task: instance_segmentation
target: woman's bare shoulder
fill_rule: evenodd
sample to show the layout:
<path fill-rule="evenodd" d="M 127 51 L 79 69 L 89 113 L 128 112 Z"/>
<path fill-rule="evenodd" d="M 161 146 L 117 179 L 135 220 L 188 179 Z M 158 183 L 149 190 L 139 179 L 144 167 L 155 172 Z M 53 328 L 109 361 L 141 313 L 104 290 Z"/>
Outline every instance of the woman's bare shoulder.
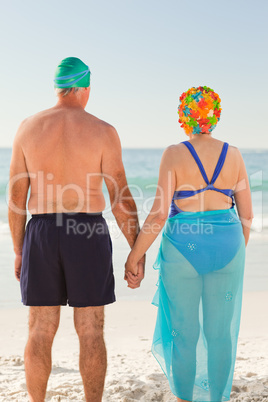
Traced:
<path fill-rule="evenodd" d="M 173 144 L 164 149 L 163 153 L 162 158 L 166 159 L 170 159 L 171 161 L 174 159 L 178 160 L 178 156 L 179 156 L 183 155 L 183 151 L 185 148 L 186 147 L 182 144 L 180 143 L 178 144 Z"/>
<path fill-rule="evenodd" d="M 174 154 L 183 152 L 185 149 L 185 145 L 182 144 L 184 143 L 179 143 L 177 144 L 173 144 L 169 146 L 166 149 L 165 147 L 164 153 L 171 155 Z"/>
<path fill-rule="evenodd" d="M 228 149 L 232 150 L 230 151 L 233 152 L 237 152 L 237 150 L 239 150 L 237 147 L 230 144 L 229 145 Z"/>
<path fill-rule="evenodd" d="M 239 162 L 242 158 L 243 160 L 242 155 L 238 147 L 234 146 L 229 144 L 228 151 L 229 155 L 238 160 Z"/>
<path fill-rule="evenodd" d="M 177 143 L 179 144 L 174 144 L 167 147 L 164 152 L 166 156 L 170 158 L 176 162 L 176 165 L 180 159 L 182 162 L 182 160 L 187 159 L 188 153 L 184 151 L 187 149 L 185 145 L 182 143 Z"/>

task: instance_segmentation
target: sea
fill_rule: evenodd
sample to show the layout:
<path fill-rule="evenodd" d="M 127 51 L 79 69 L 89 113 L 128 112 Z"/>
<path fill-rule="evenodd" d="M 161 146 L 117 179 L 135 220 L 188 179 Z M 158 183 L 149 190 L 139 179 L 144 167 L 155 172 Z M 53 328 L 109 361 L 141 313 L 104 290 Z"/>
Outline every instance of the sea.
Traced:
<path fill-rule="evenodd" d="M 244 292 L 256 291 L 268 291 L 268 150 L 256 149 L 240 149 L 245 163 L 250 183 L 253 205 L 254 217 L 251 229 L 250 239 L 246 249 L 246 261 L 244 283 Z M 25 308 L 21 302 L 19 282 L 14 277 L 14 253 L 8 224 L 7 207 L 7 192 L 9 176 L 9 168 L 11 156 L 11 148 L 0 148 L 0 308 Z M 103 214 L 108 223 L 113 243 L 113 263 L 116 285 L 116 294 L 117 300 L 152 300 L 156 287 L 158 272 L 152 268 L 156 257 L 160 242 L 160 234 L 147 253 L 145 276 L 140 288 L 134 290 L 129 288 L 124 280 L 124 265 L 128 254 L 130 250 L 127 241 L 119 230 L 110 209 L 108 192 L 104 184 L 104 193 L 106 201 L 106 208 Z M 123 149 L 123 160 L 129 186 L 136 203 L 141 224 L 145 219 L 151 208 L 155 194 L 158 177 L 159 167 L 163 149 Z"/>

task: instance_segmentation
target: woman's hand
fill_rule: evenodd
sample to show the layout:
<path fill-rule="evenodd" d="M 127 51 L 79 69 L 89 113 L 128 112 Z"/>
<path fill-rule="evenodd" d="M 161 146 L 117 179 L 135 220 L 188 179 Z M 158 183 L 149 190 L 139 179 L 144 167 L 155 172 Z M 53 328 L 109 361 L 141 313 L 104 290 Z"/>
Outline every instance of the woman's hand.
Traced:
<path fill-rule="evenodd" d="M 128 283 L 128 287 L 134 289 L 141 286 L 140 285 L 141 282 L 144 278 L 145 259 L 145 255 L 139 260 L 141 261 L 136 262 L 132 259 L 131 252 L 130 254 L 125 265 L 125 274 L 124 278 Z"/>

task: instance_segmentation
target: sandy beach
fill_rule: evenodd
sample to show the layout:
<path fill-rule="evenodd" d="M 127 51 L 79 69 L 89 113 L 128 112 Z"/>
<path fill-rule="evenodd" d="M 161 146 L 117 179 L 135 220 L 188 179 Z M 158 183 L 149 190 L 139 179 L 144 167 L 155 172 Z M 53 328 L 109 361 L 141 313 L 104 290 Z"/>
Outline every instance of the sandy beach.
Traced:
<path fill-rule="evenodd" d="M 106 307 L 106 314 L 105 335 L 108 357 L 108 367 L 103 401 L 108 402 L 158 401 L 169 402 L 175 402 L 176 398 L 170 392 L 167 380 L 150 351 L 157 308 L 147 301 L 119 301 Z M 231 396 L 231 401 L 268 401 L 268 322 L 267 318 L 268 292 L 245 292 L 243 296 L 243 306 L 233 386 Z M 28 401 L 27 397 L 24 371 L 23 352 L 27 336 L 27 327 L 28 307 L 23 307 L 16 309 L 0 309 L 1 330 L 0 337 L 0 401 Z M 78 367 L 78 356 L 79 346 L 72 319 L 72 308 L 62 307 L 60 327 L 56 336 L 53 347 L 53 366 L 48 386 L 46 401 L 84 401 L 82 382 Z"/>

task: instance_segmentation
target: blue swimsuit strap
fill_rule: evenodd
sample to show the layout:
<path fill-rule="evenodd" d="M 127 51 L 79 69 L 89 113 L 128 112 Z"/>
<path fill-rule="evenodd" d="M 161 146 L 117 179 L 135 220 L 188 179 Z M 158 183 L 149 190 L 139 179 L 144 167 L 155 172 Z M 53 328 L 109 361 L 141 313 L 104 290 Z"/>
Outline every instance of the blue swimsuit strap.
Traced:
<path fill-rule="evenodd" d="M 227 142 L 224 142 L 221 153 L 219 158 L 215 169 L 213 175 L 211 182 L 211 184 L 215 184 L 214 183 L 219 175 L 220 172 L 222 168 L 225 161 L 226 156 L 228 148 L 228 146 L 229 146 Z"/>
<path fill-rule="evenodd" d="M 226 142 L 224 142 L 221 153 L 218 160 L 217 164 L 215 168 L 211 182 L 209 183 L 206 173 L 201 161 L 196 152 L 192 144 L 187 141 L 182 142 L 185 144 L 191 153 L 195 160 L 198 166 L 207 185 L 206 187 L 193 191 L 194 190 L 179 191 L 175 191 L 172 199 L 171 208 L 171 213 L 172 217 L 175 213 L 181 212 L 185 212 L 175 204 L 174 200 L 182 199 L 187 198 L 204 191 L 210 189 L 223 193 L 228 196 L 232 198 L 232 209 L 235 204 L 233 198 L 233 189 L 219 189 L 215 188 L 213 184 L 216 180 L 222 168 L 225 161 L 226 156 L 229 144 Z"/>
<path fill-rule="evenodd" d="M 209 181 L 206 174 L 205 170 L 201 161 L 194 148 L 190 142 L 186 141 L 183 142 L 183 144 L 185 144 L 194 158 L 199 168 L 204 179 L 207 185 L 208 183 L 209 185 Z"/>
<path fill-rule="evenodd" d="M 186 145 L 189 150 L 194 158 L 207 185 L 212 184 L 215 182 L 223 166 L 226 156 L 228 148 L 228 143 L 224 142 L 221 153 L 218 160 L 217 164 L 215 168 L 211 182 L 210 183 L 208 179 L 205 170 L 201 161 L 194 148 L 190 142 L 188 141 L 181 142 Z"/>

